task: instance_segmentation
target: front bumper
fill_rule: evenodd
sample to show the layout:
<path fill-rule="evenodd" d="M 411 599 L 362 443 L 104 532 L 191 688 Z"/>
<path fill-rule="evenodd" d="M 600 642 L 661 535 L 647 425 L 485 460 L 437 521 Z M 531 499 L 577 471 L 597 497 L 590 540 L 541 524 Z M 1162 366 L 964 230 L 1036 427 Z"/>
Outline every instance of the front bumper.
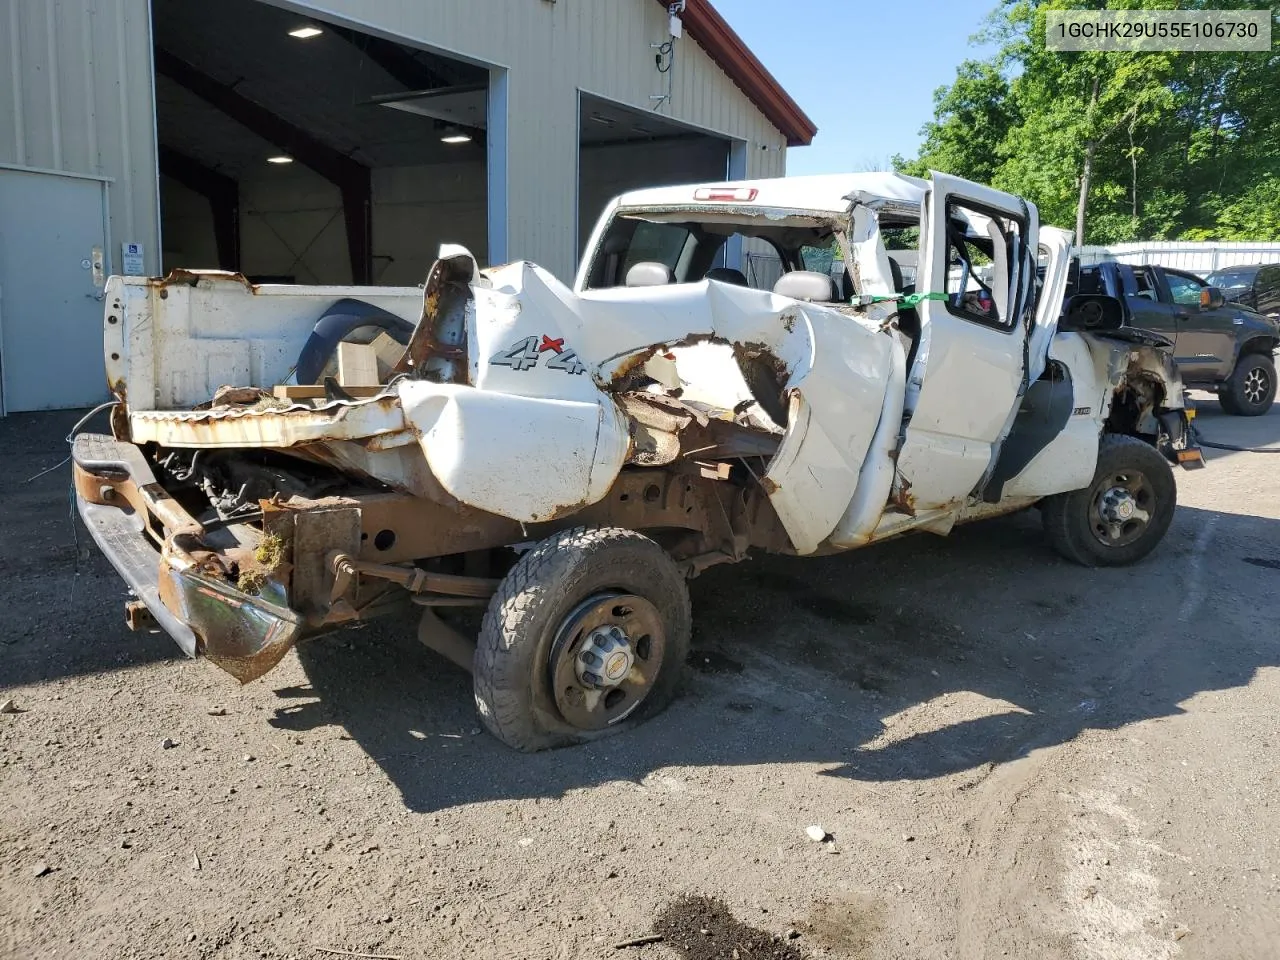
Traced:
<path fill-rule="evenodd" d="M 300 637 L 304 620 L 285 605 L 282 588 L 274 587 L 266 596 L 245 594 L 224 578 L 212 575 L 208 561 L 213 553 L 203 542 L 204 528 L 160 485 L 138 446 L 95 434 L 81 434 L 74 439 L 72 458 L 78 511 L 94 540 L 149 613 L 188 656 L 203 655 L 243 682 L 258 678 L 276 665 Z"/>

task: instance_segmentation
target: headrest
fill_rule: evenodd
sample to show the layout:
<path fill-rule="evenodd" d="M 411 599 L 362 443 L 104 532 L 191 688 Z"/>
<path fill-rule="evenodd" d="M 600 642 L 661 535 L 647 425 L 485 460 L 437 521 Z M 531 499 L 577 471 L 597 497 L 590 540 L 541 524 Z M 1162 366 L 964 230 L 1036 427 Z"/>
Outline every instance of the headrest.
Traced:
<path fill-rule="evenodd" d="M 667 285 L 671 283 L 673 278 L 672 271 L 666 265 L 656 262 L 638 262 L 628 270 L 625 281 L 627 287 L 641 287 Z"/>
<path fill-rule="evenodd" d="M 783 275 L 775 285 L 773 290 L 775 294 L 797 300 L 815 302 L 834 302 L 837 297 L 834 281 L 828 275 L 809 271 L 794 271 Z"/>
<path fill-rule="evenodd" d="M 705 279 L 743 287 L 748 286 L 748 280 L 742 272 L 733 268 L 719 267 L 707 271 Z"/>

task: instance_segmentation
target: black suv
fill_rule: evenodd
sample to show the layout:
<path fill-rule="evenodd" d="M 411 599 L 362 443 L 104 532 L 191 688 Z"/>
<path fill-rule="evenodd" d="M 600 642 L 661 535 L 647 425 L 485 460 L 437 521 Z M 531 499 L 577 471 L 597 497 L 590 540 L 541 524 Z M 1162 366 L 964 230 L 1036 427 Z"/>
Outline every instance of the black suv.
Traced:
<path fill-rule="evenodd" d="M 1255 264 L 1226 267 L 1212 272 L 1205 278 L 1207 283 L 1222 290 L 1225 298 L 1230 301 L 1239 303 L 1258 313 L 1274 318 L 1280 318 L 1280 264 Z"/>

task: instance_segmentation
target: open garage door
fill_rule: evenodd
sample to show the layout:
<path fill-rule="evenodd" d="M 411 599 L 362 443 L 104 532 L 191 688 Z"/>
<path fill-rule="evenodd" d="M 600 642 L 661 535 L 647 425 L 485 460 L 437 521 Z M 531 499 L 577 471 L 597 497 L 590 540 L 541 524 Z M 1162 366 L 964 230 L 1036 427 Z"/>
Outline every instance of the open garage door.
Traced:
<path fill-rule="evenodd" d="M 674 123 L 655 113 L 638 111 L 582 93 L 580 101 L 579 160 L 579 251 L 590 235 L 595 222 L 609 201 L 621 193 L 647 187 L 725 180 L 727 175 L 730 144 L 728 140 Z"/>
<path fill-rule="evenodd" d="M 422 282 L 441 242 L 463 243 L 480 253 L 487 245 L 486 107 L 488 70 L 251 0 L 165 0 L 153 4 L 164 267 L 239 269 L 253 280 L 297 283 L 410 285 Z"/>

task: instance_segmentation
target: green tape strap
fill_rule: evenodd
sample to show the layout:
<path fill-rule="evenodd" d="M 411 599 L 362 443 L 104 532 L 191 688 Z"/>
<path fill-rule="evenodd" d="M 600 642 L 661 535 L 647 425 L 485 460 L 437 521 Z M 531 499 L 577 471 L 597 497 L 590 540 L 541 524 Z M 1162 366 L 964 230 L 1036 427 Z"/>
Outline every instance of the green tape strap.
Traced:
<path fill-rule="evenodd" d="M 945 301 L 949 300 L 949 295 L 943 292 L 932 292 L 928 293 L 918 293 L 907 295 L 898 294 L 892 295 L 869 295 L 863 298 L 868 303 L 887 302 L 898 302 L 901 307 L 908 308 L 914 308 L 926 300 Z"/>

